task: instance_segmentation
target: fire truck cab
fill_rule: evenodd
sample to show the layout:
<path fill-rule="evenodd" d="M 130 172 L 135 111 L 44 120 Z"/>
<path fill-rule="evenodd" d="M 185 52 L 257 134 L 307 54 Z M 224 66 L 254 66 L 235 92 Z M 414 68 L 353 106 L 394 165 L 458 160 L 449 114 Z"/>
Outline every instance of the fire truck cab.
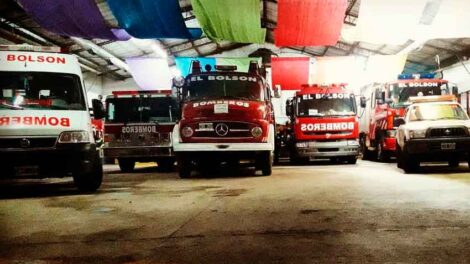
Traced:
<path fill-rule="evenodd" d="M 62 177 L 71 174 L 78 189 L 85 191 L 94 191 L 100 187 L 103 175 L 100 153 L 96 145 L 80 65 L 75 56 L 59 53 L 61 49 L 54 47 L 22 46 L 0 46 L 0 166 L 2 170 L 1 177 L 49 177 L 53 176 Z M 99 119 L 104 116 L 103 104 L 97 99 L 92 101 L 94 118 Z"/>
<path fill-rule="evenodd" d="M 117 159 L 120 168 L 122 172 L 133 172 L 136 161 L 156 161 L 160 170 L 165 171 L 171 171 L 174 165 L 175 160 L 172 148 L 172 131 L 176 121 L 179 116 L 179 106 L 176 97 L 171 95 L 171 90 L 160 90 L 156 91 L 116 91 L 111 95 L 106 98 L 106 118 L 104 128 L 105 138 L 104 153 L 105 159 Z"/>
<path fill-rule="evenodd" d="M 344 85 L 312 86 L 305 85 L 296 93 L 295 97 L 286 102 L 286 113 L 290 118 L 291 134 L 288 145 L 290 149 L 290 159 L 295 162 L 306 161 L 314 159 L 329 159 L 335 162 L 346 162 L 350 164 L 356 164 L 359 149 L 358 136 L 358 124 L 355 94 L 347 90 Z"/>
<path fill-rule="evenodd" d="M 174 150 L 177 157 L 180 177 L 185 178 L 190 177 L 193 166 L 212 166 L 225 162 L 237 165 L 242 160 L 255 161 L 256 169 L 261 170 L 263 175 L 270 175 L 272 168 L 275 135 L 274 126 L 274 115 L 269 86 L 259 73 L 258 63 L 254 61 L 250 63 L 249 72 L 236 72 L 236 66 L 217 66 L 213 70 L 208 64 L 202 72 L 200 61 L 192 61 L 192 73 L 187 76 L 183 85 L 179 85 L 182 105 L 182 117 L 173 130 Z"/>
<path fill-rule="evenodd" d="M 402 74 L 397 81 L 389 83 L 377 83 L 365 86 L 361 90 L 361 95 L 363 99 L 361 103 L 362 110 L 360 116 L 360 142 L 363 159 L 376 160 L 385 162 L 395 155 L 396 149 L 396 130 L 398 126 L 397 120 L 404 116 L 405 108 L 411 104 L 410 98 L 416 96 L 430 96 L 452 94 L 458 94 L 457 87 L 450 85 L 447 80 L 435 79 L 435 74 L 425 74 L 419 75 Z"/>

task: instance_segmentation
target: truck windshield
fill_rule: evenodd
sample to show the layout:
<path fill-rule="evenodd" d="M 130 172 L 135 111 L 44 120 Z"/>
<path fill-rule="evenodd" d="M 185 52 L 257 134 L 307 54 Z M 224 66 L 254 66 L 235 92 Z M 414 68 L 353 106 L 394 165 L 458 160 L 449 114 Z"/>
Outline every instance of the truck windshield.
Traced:
<path fill-rule="evenodd" d="M 407 106 L 411 104 L 410 100 L 409 102 L 410 97 L 419 96 L 426 96 L 439 95 L 450 94 L 449 89 L 447 83 L 427 82 L 413 82 L 409 83 L 405 83 L 395 84 L 391 86 L 391 99 L 393 100 L 392 107 L 402 107 Z"/>
<path fill-rule="evenodd" d="M 346 116 L 355 115 L 356 111 L 356 105 L 354 95 L 350 94 L 312 94 L 310 95 L 303 95 L 297 97 L 297 102 L 298 116 Z"/>
<path fill-rule="evenodd" d="M 447 120 L 467 120 L 468 117 L 463 109 L 457 104 L 424 104 L 420 105 L 412 106 L 409 113 L 409 121 L 424 121 Z"/>
<path fill-rule="evenodd" d="M 178 116 L 179 108 L 175 98 L 171 97 L 133 97 L 131 98 L 108 98 L 106 101 L 106 109 L 107 111 L 106 122 L 113 123 L 141 122 L 146 123 L 150 122 L 157 123 L 163 123 L 174 122 Z"/>
<path fill-rule="evenodd" d="M 187 78 L 187 84 L 184 89 L 183 93 L 185 100 L 199 100 L 219 98 L 228 99 L 235 99 L 259 101 L 264 101 L 265 97 L 262 83 L 260 78 L 254 76 L 242 75 L 194 75 Z"/>
<path fill-rule="evenodd" d="M 86 110 L 86 106 L 84 97 L 81 86 L 79 77 L 71 74 L 38 72 L 0 72 L 0 109 L 9 109 L 20 110 L 24 109 L 47 110 Z"/>

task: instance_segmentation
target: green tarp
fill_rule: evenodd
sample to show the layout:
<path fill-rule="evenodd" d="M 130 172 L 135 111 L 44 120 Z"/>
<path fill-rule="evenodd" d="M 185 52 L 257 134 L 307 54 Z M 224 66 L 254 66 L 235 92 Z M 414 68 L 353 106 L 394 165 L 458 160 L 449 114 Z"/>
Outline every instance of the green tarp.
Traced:
<path fill-rule="evenodd" d="M 197 19 L 205 34 L 211 39 L 215 41 L 219 41 L 226 40 L 239 43 L 265 43 L 266 30 L 261 28 L 260 9 L 260 0 L 191 0 L 193 9 Z"/>

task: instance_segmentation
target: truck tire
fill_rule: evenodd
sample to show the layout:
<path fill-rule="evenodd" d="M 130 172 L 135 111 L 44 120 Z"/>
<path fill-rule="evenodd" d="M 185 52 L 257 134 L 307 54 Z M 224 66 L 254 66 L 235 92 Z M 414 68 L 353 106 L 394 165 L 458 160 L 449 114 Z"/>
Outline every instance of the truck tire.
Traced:
<path fill-rule="evenodd" d="M 192 163 L 191 159 L 187 156 L 183 155 L 179 155 L 177 159 L 177 161 L 179 177 L 183 179 L 186 178 L 190 178 L 191 176 L 191 167 Z"/>
<path fill-rule="evenodd" d="M 97 190 L 101 186 L 103 177 L 103 171 L 101 159 L 97 153 L 92 165 L 93 167 L 92 171 L 88 173 L 83 173 L 81 169 L 75 169 L 72 174 L 75 186 L 80 190 L 78 191 L 87 192 L 93 192 Z"/>
<path fill-rule="evenodd" d="M 259 169 L 261 170 L 263 176 L 269 176 L 272 174 L 273 156 L 272 152 L 270 151 L 260 154 L 257 161 Z"/>
<path fill-rule="evenodd" d="M 174 168 L 174 160 L 170 158 L 171 159 L 163 159 L 157 160 L 157 169 L 162 172 L 172 172 Z"/>
<path fill-rule="evenodd" d="M 121 172 L 126 173 L 130 173 L 134 171 L 135 166 L 135 162 L 134 160 L 126 159 L 118 159 L 118 162 Z"/>
<path fill-rule="evenodd" d="M 356 164 L 357 162 L 357 158 L 356 156 L 353 156 L 345 158 L 345 160 L 347 164 Z"/>
<path fill-rule="evenodd" d="M 407 155 L 406 150 L 403 150 L 401 153 L 401 166 L 405 173 L 415 173 L 419 171 L 420 164 L 419 160 L 416 159 Z"/>
<path fill-rule="evenodd" d="M 400 147 L 397 143 L 396 151 L 397 167 L 397 168 L 402 169 L 403 167 L 403 155 Z"/>
<path fill-rule="evenodd" d="M 361 137 L 360 145 L 361 147 L 362 159 L 365 160 L 373 160 L 374 157 L 374 153 L 368 149 L 368 148 L 365 141 L 365 137 Z"/>
<path fill-rule="evenodd" d="M 377 160 L 381 162 L 388 163 L 390 160 L 391 156 L 390 152 L 383 150 L 383 140 L 380 140 L 377 146 Z"/>

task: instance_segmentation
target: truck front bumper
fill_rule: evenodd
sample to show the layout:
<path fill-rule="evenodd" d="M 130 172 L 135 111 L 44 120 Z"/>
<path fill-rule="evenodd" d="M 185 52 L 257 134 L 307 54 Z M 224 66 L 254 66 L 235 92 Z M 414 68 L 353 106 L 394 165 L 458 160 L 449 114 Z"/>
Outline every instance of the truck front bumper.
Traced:
<path fill-rule="evenodd" d="M 356 140 L 342 140 L 340 141 L 331 141 L 321 142 L 317 141 L 297 142 L 295 146 L 296 152 L 299 157 L 307 158 L 316 159 L 335 157 L 341 157 L 352 156 L 357 157 L 359 152 L 359 142 Z"/>
<path fill-rule="evenodd" d="M 177 152 L 221 152 L 225 151 L 230 152 L 236 152 L 259 151 L 274 151 L 274 143 L 178 143 L 174 145 L 174 151 Z"/>
<path fill-rule="evenodd" d="M 404 151 L 409 154 L 422 160 L 436 161 L 445 160 L 449 158 L 459 157 L 463 157 L 468 158 L 470 151 L 470 137 L 466 137 L 462 138 L 452 138 L 420 139 L 414 139 L 406 141 Z M 442 148 L 444 145 L 453 144 L 455 143 L 455 149 Z"/>
<path fill-rule="evenodd" d="M 34 170 L 40 177 L 47 176 L 65 177 L 64 173 L 69 173 L 77 170 L 83 173 L 88 173 L 92 172 L 98 159 L 99 151 L 94 143 L 79 143 L 75 144 L 58 144 L 54 147 L 50 148 L 27 148 L 23 149 L 17 148 L 0 148 L 0 167 L 5 168 L 7 173 L 3 174 L 5 176 L 15 176 L 17 169 L 26 168 L 34 168 Z"/>
<path fill-rule="evenodd" d="M 131 146 L 127 147 L 106 147 L 103 149 L 105 158 L 148 158 L 169 157 L 173 157 L 174 155 L 173 151 L 171 146 L 148 146 L 134 147 Z"/>

